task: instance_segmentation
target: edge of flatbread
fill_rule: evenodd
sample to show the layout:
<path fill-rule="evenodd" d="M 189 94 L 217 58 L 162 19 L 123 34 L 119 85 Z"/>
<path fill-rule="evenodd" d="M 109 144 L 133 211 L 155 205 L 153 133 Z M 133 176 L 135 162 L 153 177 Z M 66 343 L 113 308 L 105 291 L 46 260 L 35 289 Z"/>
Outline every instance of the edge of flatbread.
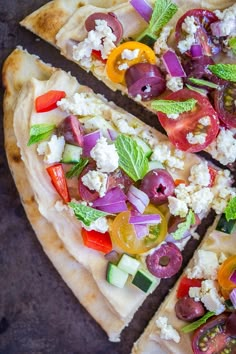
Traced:
<path fill-rule="evenodd" d="M 68 253 L 53 227 L 40 213 L 31 188 L 25 177 L 26 173 L 14 133 L 13 122 L 14 109 L 17 97 L 24 83 L 31 78 L 34 77 L 40 80 L 47 80 L 56 69 L 44 63 L 37 57 L 29 54 L 28 52 L 18 48 L 12 52 L 5 62 L 3 68 L 3 83 L 6 89 L 5 92 L 3 105 L 4 113 L 4 129 L 5 149 L 9 166 L 21 199 L 23 205 L 28 218 L 44 251 L 55 267 L 60 275 L 79 301 L 107 333 L 111 341 L 119 341 L 119 337 L 121 332 L 128 322 L 122 321 L 112 310 L 104 297 L 99 290 L 91 274 Z M 79 286 L 83 281 L 83 287 Z"/>

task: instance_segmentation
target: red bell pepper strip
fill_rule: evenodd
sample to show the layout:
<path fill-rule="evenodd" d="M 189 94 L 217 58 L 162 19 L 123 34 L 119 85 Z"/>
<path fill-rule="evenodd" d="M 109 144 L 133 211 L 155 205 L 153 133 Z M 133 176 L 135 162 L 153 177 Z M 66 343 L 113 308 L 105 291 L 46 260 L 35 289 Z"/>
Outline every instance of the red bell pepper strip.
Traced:
<path fill-rule="evenodd" d="M 66 96 L 66 93 L 63 91 L 55 90 L 51 90 L 46 93 L 42 95 L 37 97 L 35 101 L 35 106 L 36 112 L 47 112 L 57 108 L 57 102 Z"/>
<path fill-rule="evenodd" d="M 178 299 L 183 297 L 188 296 L 190 287 L 201 287 L 201 284 L 202 280 L 200 279 L 190 279 L 185 276 L 183 276 L 180 281 L 179 286 L 177 290 L 177 294 L 176 295 Z"/>
<path fill-rule="evenodd" d="M 108 59 L 103 59 L 102 56 L 101 51 L 97 50 L 92 50 L 92 54 L 93 58 L 99 60 L 103 63 L 106 64 L 107 60 Z"/>
<path fill-rule="evenodd" d="M 210 166 L 208 166 L 208 170 L 210 175 L 210 180 L 209 187 L 212 187 L 214 185 L 215 179 L 217 175 L 217 170 Z"/>
<path fill-rule="evenodd" d="M 102 233 L 94 230 L 88 231 L 87 230 L 82 228 L 82 236 L 84 244 L 86 247 L 94 249 L 102 252 L 106 254 L 107 253 L 109 253 L 112 249 L 112 244 L 111 240 L 110 235 L 108 232 Z"/>
<path fill-rule="evenodd" d="M 54 187 L 65 203 L 67 203 L 71 201 L 68 189 L 65 175 L 62 164 L 58 163 L 49 167 L 46 169 L 51 179 L 51 181 Z"/>

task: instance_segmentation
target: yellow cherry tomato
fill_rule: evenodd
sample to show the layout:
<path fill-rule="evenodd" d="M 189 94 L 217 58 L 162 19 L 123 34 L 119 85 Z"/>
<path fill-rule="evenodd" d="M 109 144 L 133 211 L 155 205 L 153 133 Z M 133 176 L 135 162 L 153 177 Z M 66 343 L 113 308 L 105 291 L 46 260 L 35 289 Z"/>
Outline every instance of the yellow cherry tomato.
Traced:
<path fill-rule="evenodd" d="M 217 277 L 220 288 L 223 296 L 227 299 L 229 298 L 229 295 L 231 291 L 235 288 L 236 288 L 236 284 L 229 279 L 231 275 L 236 269 L 236 255 L 235 255 L 226 259 L 222 264 L 219 269 L 218 273 L 218 277 Z"/>
<path fill-rule="evenodd" d="M 108 77 L 115 83 L 123 83 L 125 74 L 127 68 L 135 64 L 140 63 L 145 63 L 156 64 L 156 57 L 154 52 L 151 48 L 144 44 L 139 42 L 133 41 L 123 43 L 117 47 L 112 51 L 108 57 L 106 65 L 106 69 Z M 128 60 L 126 54 L 123 59 L 125 49 L 132 51 L 138 50 L 137 55 L 135 58 Z"/>
<path fill-rule="evenodd" d="M 167 232 L 167 223 L 165 218 L 158 208 L 150 204 L 145 210 L 144 214 L 159 214 L 161 217 L 161 223 L 156 225 L 149 225 L 149 234 L 139 240 L 136 235 L 134 225 L 129 223 L 130 211 L 126 211 L 121 213 L 117 215 L 113 222 L 111 226 L 111 237 L 114 244 L 125 252 L 132 254 L 139 254 L 144 253 L 156 246 L 163 241 L 166 236 Z"/>

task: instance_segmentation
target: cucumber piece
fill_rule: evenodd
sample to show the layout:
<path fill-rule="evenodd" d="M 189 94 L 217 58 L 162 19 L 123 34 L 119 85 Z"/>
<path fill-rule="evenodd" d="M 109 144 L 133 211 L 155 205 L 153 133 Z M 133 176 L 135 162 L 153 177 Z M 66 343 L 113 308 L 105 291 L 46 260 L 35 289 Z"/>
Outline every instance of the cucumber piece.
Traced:
<path fill-rule="evenodd" d="M 139 265 L 140 267 L 140 262 L 134 258 L 129 256 L 130 255 L 124 254 L 123 254 L 117 266 L 118 266 L 119 269 L 121 269 L 131 275 L 135 275 L 135 273 L 137 272 Z"/>
<path fill-rule="evenodd" d="M 134 277 L 132 281 L 132 283 L 145 293 L 153 291 L 155 287 L 158 283 L 158 278 L 154 277 L 152 274 L 145 270 L 141 269 L 139 270 L 138 270 Z"/>
<path fill-rule="evenodd" d="M 164 167 L 162 163 L 156 160 L 152 160 L 154 161 L 149 161 L 149 163 L 148 172 L 155 169 L 164 169 Z"/>
<path fill-rule="evenodd" d="M 132 137 L 143 150 L 145 154 L 146 157 L 150 157 L 153 151 L 152 150 L 148 144 L 143 140 L 137 136 L 133 136 L 135 137 Z"/>
<path fill-rule="evenodd" d="M 61 162 L 66 163 L 75 163 L 79 162 L 82 153 L 82 149 L 81 147 L 69 144 L 65 144 L 64 152 L 63 153 Z"/>
<path fill-rule="evenodd" d="M 236 220 L 231 220 L 227 221 L 225 215 L 226 214 L 222 214 L 220 218 L 216 227 L 216 230 L 219 231 L 229 234 L 230 234 L 234 231 L 236 224 Z"/>
<path fill-rule="evenodd" d="M 109 261 L 107 269 L 107 273 L 106 278 L 109 283 L 117 287 L 122 288 L 123 288 L 128 278 L 129 274 L 116 266 L 116 265 L 110 262 Z"/>

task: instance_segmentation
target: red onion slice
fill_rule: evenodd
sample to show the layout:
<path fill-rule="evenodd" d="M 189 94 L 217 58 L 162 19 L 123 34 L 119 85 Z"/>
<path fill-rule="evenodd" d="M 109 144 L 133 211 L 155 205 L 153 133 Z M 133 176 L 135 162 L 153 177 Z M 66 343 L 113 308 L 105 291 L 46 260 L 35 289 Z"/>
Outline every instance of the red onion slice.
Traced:
<path fill-rule="evenodd" d="M 117 138 L 118 134 L 116 131 L 108 128 L 107 130 L 108 134 L 108 136 L 109 136 L 111 141 L 113 141 Z"/>
<path fill-rule="evenodd" d="M 128 93 L 133 97 L 140 95 L 143 101 L 149 100 L 160 95 L 165 90 L 166 86 L 166 82 L 157 66 L 149 63 L 140 63 L 133 65 L 127 70 L 125 74 L 125 78 L 126 84 L 128 88 Z"/>
<path fill-rule="evenodd" d="M 93 207 L 97 207 L 110 205 L 116 203 L 123 201 L 122 202 L 127 200 L 127 197 L 123 191 L 118 187 L 117 187 L 108 191 L 104 197 L 99 198 L 93 203 Z"/>
<path fill-rule="evenodd" d="M 96 145 L 97 141 L 101 136 L 101 134 L 99 130 L 96 131 L 85 135 L 84 136 L 83 154 L 85 156 L 90 157 L 90 152 L 95 145 Z"/>
<path fill-rule="evenodd" d="M 151 18 L 153 11 L 152 7 L 144 0 L 131 0 L 130 3 L 133 7 L 146 22 L 149 22 Z"/>
<path fill-rule="evenodd" d="M 232 303 L 235 309 L 236 309 L 236 288 L 232 290 L 229 296 Z"/>
<path fill-rule="evenodd" d="M 157 250 L 147 256 L 146 261 L 147 266 L 149 271 L 154 275 L 159 278 L 169 278 L 176 274 L 180 270 L 182 263 L 182 255 L 180 251 L 177 246 L 172 243 L 165 243 L 160 246 Z"/>
<path fill-rule="evenodd" d="M 127 194 L 127 197 L 130 203 L 142 214 L 149 203 L 149 199 L 146 193 L 143 192 L 137 188 L 135 186 L 131 185 Z"/>
<path fill-rule="evenodd" d="M 203 55 L 203 50 L 201 45 L 199 44 L 193 44 L 190 49 L 190 54 L 192 58 L 201 58 Z"/>
<path fill-rule="evenodd" d="M 134 224 L 134 227 L 137 238 L 140 239 L 145 238 L 143 237 L 148 236 L 149 232 L 149 229 L 147 225 Z"/>
<path fill-rule="evenodd" d="M 236 284 L 236 270 L 234 270 L 232 274 L 230 276 L 229 280 L 235 284 Z"/>
<path fill-rule="evenodd" d="M 114 13 L 108 13 L 96 12 L 98 13 L 94 13 L 87 18 L 85 22 L 85 27 L 88 32 L 95 29 L 96 24 L 95 23 L 96 20 L 103 20 L 107 22 L 107 24 L 111 29 L 113 33 L 116 37 L 116 41 L 113 43 L 117 44 L 120 42 L 123 36 L 123 28 L 121 23 L 118 19 Z"/>
<path fill-rule="evenodd" d="M 130 216 L 129 223 L 132 224 L 159 224 L 161 220 L 161 219 L 160 215 L 156 214 L 141 214 L 143 215 Z"/>
<path fill-rule="evenodd" d="M 163 63 L 168 73 L 171 77 L 186 77 L 186 73 L 185 73 L 180 61 L 176 54 L 173 50 L 168 50 L 163 54 L 162 59 Z"/>
<path fill-rule="evenodd" d="M 110 204 L 99 206 L 98 206 L 95 208 L 105 212 L 113 214 L 120 213 L 128 210 L 128 208 L 125 202 L 126 201 L 120 201 L 118 202 L 114 202 Z"/>

